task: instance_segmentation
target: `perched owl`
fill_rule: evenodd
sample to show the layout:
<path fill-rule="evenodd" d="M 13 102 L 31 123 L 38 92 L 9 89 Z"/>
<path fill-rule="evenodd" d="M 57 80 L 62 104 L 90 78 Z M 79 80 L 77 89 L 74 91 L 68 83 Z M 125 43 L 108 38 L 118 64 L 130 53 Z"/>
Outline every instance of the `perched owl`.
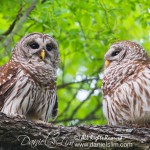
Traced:
<path fill-rule="evenodd" d="M 108 125 L 124 125 L 129 124 L 144 125 L 150 125 L 150 59 L 147 54 L 142 47 L 138 44 L 134 42 L 128 41 L 121 41 L 113 44 L 105 55 L 105 68 L 103 82 L 103 111 L 108 121 Z"/>
<path fill-rule="evenodd" d="M 40 122 L 47 122 L 51 115 L 54 119 L 57 114 L 57 108 L 58 106 L 56 90 L 56 74 L 57 66 L 59 62 L 59 53 L 57 44 L 53 38 L 45 34 L 37 33 L 32 33 L 22 38 L 19 42 L 18 42 L 13 50 L 11 58 L 9 62 L 0 68 L 0 111 L 10 116 L 23 116 L 30 120 Z"/>

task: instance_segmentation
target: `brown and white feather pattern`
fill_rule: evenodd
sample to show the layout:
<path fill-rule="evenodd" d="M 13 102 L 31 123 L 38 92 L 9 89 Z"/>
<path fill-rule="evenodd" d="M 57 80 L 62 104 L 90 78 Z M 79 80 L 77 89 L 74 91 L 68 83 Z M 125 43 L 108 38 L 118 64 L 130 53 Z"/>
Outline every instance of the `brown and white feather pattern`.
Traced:
<path fill-rule="evenodd" d="M 113 44 L 105 55 L 105 59 L 111 63 L 106 69 L 105 67 L 103 82 L 103 111 L 108 121 L 108 124 L 113 125 L 137 124 L 150 124 L 150 60 L 147 54 L 140 45 L 133 42 L 127 41 L 122 41 Z"/>
<path fill-rule="evenodd" d="M 51 116 L 56 118 L 58 106 L 56 90 L 56 73 L 57 65 L 59 61 L 59 55 L 56 43 L 52 38 L 47 35 L 42 34 L 38 33 L 33 33 L 21 39 L 13 50 L 13 54 L 11 60 L 6 64 L 0 68 L 0 110 L 4 113 L 11 116 L 24 116 L 28 119 L 33 120 L 41 120 L 47 122 L 50 117 Z M 44 61 L 39 55 L 39 54 L 44 48 L 46 52 Z M 29 46 L 34 42 L 38 45 L 37 49 L 33 49 Z M 46 47 L 48 42 L 52 46 L 50 51 L 47 51 Z"/>

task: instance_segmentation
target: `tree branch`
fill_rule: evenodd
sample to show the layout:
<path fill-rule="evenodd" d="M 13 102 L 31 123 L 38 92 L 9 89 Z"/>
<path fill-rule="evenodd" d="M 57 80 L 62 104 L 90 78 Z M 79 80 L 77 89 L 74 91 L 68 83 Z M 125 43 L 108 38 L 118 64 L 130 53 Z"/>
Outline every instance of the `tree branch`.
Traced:
<path fill-rule="evenodd" d="M 146 128 L 140 128 L 120 126 L 81 126 L 73 127 L 53 126 L 49 127 L 45 125 L 41 124 L 37 124 L 33 122 L 18 118 L 11 118 L 0 112 L 0 150 L 14 150 L 18 149 L 23 150 L 29 150 L 33 149 L 40 150 L 46 150 L 52 148 L 52 147 L 56 149 L 60 148 L 60 149 L 64 148 L 79 149 L 91 149 L 95 148 L 106 149 L 110 149 L 117 150 L 121 148 L 128 149 L 126 148 L 135 149 L 147 149 L 150 145 L 150 129 Z"/>
<path fill-rule="evenodd" d="M 95 117 L 91 116 L 93 117 L 88 116 L 90 117 L 83 118 L 79 119 L 81 118 L 66 118 L 61 120 L 60 118 L 60 120 L 56 120 L 55 123 L 62 123 L 72 121 L 77 121 L 81 123 L 81 122 L 90 121 L 97 120 L 101 118 Z"/>
<path fill-rule="evenodd" d="M 94 80 L 98 80 L 100 78 L 97 77 L 88 79 L 87 78 L 80 81 L 76 81 L 67 83 L 60 85 L 57 86 L 57 89 L 65 88 L 66 87 L 74 84 L 83 83 Z"/>
<path fill-rule="evenodd" d="M 11 24 L 7 30 L 8 31 L 6 31 L 0 35 L 4 36 L 9 35 L 11 33 L 15 26 L 17 21 L 19 20 L 22 15 L 22 8 L 24 7 L 21 6 L 14 20 Z"/>
<path fill-rule="evenodd" d="M 19 31 L 26 20 L 28 16 L 35 7 L 35 6 L 38 1 L 39 0 L 33 0 L 33 1 L 29 7 L 27 8 L 25 13 L 24 13 L 22 17 L 19 21 L 14 30 L 15 31 L 12 31 L 9 37 L 5 40 L 3 44 L 6 48 L 6 52 L 8 52 L 9 51 L 8 44 L 9 46 L 11 42 L 14 35 Z"/>

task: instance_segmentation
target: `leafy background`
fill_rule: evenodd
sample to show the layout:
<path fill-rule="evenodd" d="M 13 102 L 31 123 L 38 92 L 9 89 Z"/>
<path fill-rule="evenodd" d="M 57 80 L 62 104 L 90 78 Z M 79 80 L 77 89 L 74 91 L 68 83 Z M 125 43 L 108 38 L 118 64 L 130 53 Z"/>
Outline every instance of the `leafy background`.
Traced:
<path fill-rule="evenodd" d="M 70 125 L 87 124 L 107 124 L 102 112 L 102 94 L 101 90 L 104 60 L 103 59 L 104 54 L 112 43 L 119 40 L 131 40 L 140 43 L 147 51 L 150 50 L 150 2 L 147 0 L 78 0 L 35 0 L 0 0 L 0 65 L 2 65 L 8 61 L 15 43 L 23 36 L 32 32 L 40 32 L 52 35 L 58 43 L 61 57 L 61 61 L 58 70 L 58 80 L 57 80 L 59 104 L 59 114 L 56 123 L 68 126 Z"/>

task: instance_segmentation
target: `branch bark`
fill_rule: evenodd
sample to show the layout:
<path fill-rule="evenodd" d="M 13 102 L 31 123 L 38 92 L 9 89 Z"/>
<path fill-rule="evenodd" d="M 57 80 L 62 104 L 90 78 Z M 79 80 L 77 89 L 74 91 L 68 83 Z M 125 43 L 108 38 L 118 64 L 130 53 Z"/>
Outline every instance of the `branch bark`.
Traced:
<path fill-rule="evenodd" d="M 130 127 L 110 126 L 83 126 L 71 127 L 57 126 L 53 126 L 49 127 L 43 124 L 39 124 L 19 118 L 11 118 L 0 112 L 0 149 L 3 150 L 18 150 L 16 149 L 25 150 L 35 149 L 38 150 L 46 150 L 51 148 L 60 149 L 64 148 L 67 149 L 91 149 L 95 148 L 108 149 L 118 149 L 118 147 L 122 149 L 128 149 L 126 148 L 135 149 L 145 149 L 150 147 L 150 128 L 134 128 Z"/>
<path fill-rule="evenodd" d="M 87 79 L 87 78 L 80 81 L 76 81 L 67 83 L 60 85 L 57 86 L 57 89 L 65 88 L 65 87 L 76 84 L 82 83 L 86 83 L 90 81 L 97 80 L 100 78 L 96 77 L 94 78 Z"/>

